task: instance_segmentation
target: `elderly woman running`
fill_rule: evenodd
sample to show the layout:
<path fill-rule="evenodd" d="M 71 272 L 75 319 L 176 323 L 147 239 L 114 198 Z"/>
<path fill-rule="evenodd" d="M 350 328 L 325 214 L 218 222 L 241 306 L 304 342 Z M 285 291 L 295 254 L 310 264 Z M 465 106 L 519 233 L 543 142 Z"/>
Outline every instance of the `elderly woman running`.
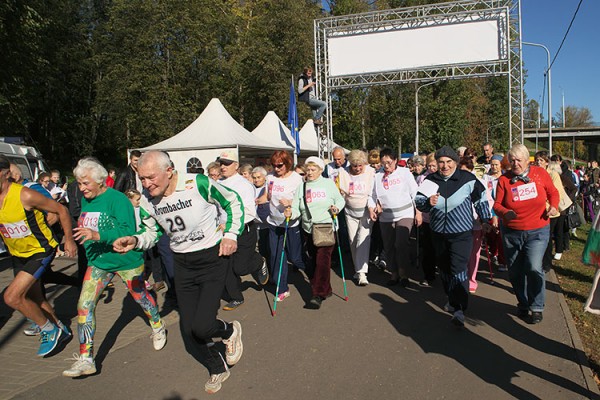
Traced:
<path fill-rule="evenodd" d="M 133 298 L 143 309 L 150 322 L 154 349 L 161 350 L 165 345 L 167 340 L 165 326 L 162 321 L 155 300 L 146 289 L 143 276 L 144 268 L 141 252 L 130 252 L 126 254 L 118 254 L 113 249 L 112 243 L 119 237 L 133 234 L 137 231 L 133 206 L 125 195 L 105 185 L 107 171 L 96 159 L 84 158 L 79 161 L 73 172 L 83 196 L 80 215 L 74 238 L 84 245 L 89 264 L 83 281 L 83 285 L 77 307 L 78 311 L 78 332 L 80 343 L 79 355 L 74 355 L 75 361 L 71 368 L 63 371 L 63 376 L 72 377 L 94 374 L 96 370 L 93 354 L 94 336 L 96 328 L 95 313 L 96 304 L 105 288 L 117 273 L 126 285 Z"/>
<path fill-rule="evenodd" d="M 550 176 L 542 167 L 529 165 L 529 151 L 524 145 L 518 144 L 512 147 L 508 155 L 512 170 L 503 175 L 498 182 L 494 210 L 502 220 L 501 229 L 505 256 L 509 271 L 509 275 L 518 303 L 517 315 L 532 324 L 536 324 L 542 321 L 545 302 L 545 274 L 542 268 L 543 257 L 550 237 L 549 217 L 558 215 L 559 192 L 554 185 Z M 547 201 L 550 206 L 546 209 Z"/>

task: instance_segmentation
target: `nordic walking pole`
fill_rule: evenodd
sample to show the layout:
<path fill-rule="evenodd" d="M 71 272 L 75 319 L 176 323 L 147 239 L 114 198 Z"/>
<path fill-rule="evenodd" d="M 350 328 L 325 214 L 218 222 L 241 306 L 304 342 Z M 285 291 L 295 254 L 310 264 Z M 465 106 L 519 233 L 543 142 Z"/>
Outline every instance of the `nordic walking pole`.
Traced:
<path fill-rule="evenodd" d="M 337 214 L 332 214 L 332 216 L 334 224 L 334 230 L 336 235 L 336 239 L 338 247 L 338 251 L 340 260 L 340 264 L 342 277 L 344 290 L 344 301 L 348 301 L 347 287 L 345 279 L 344 267 L 343 262 L 339 237 L 337 218 Z"/>
<path fill-rule="evenodd" d="M 276 310 L 279 292 L 280 282 L 282 270 L 282 266 L 284 257 L 285 247 L 287 236 L 289 220 L 291 218 L 287 217 L 285 221 L 285 227 L 284 236 L 281 255 L 280 259 L 279 272 L 277 282 L 276 290 L 273 307 L 272 316 L 276 316 Z"/>
<path fill-rule="evenodd" d="M 492 269 L 492 265 L 489 249 L 489 244 L 487 240 L 486 239 L 485 245 L 486 243 L 486 252 L 488 263 L 489 271 L 490 273 L 491 285 L 494 285 L 494 275 Z"/>

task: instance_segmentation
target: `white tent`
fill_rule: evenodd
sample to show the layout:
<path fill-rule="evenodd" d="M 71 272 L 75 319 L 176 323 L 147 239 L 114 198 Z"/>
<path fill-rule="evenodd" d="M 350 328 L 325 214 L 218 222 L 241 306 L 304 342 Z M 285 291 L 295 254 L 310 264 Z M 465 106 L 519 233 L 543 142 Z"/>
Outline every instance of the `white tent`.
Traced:
<path fill-rule="evenodd" d="M 307 141 L 307 147 L 312 148 L 316 148 L 318 152 L 319 145 L 319 141 L 316 130 L 315 131 L 313 120 L 309 119 L 300 130 L 301 144 L 303 140 Z M 336 143 L 333 140 L 331 144 L 331 149 L 340 146 Z M 350 151 L 344 148 L 344 152 L 347 154 Z M 302 150 L 302 143 L 301 148 Z"/>
<path fill-rule="evenodd" d="M 252 163 L 256 157 L 269 157 L 273 151 L 285 148 L 279 143 L 272 143 L 267 140 L 259 140 L 247 130 L 236 122 L 230 115 L 218 99 L 213 98 L 197 119 L 181 132 L 168 139 L 147 147 L 138 149 L 142 151 L 159 150 L 168 152 L 177 170 L 185 172 L 189 166 L 200 164 L 204 167 L 218 157 L 223 150 L 232 149 L 237 150 L 241 163 L 246 159 Z M 291 146 L 284 149 L 291 150 Z"/>
<path fill-rule="evenodd" d="M 292 137 L 291 132 L 279 118 L 274 111 L 269 111 L 260 123 L 251 133 L 257 137 L 261 141 L 266 141 L 279 144 L 282 149 L 287 148 L 291 149 L 293 151 L 295 148 L 295 139 Z M 311 141 L 309 138 L 300 134 L 300 148 L 301 156 L 307 156 L 319 154 L 316 140 Z M 313 133 L 314 138 L 316 139 L 316 133 Z"/>

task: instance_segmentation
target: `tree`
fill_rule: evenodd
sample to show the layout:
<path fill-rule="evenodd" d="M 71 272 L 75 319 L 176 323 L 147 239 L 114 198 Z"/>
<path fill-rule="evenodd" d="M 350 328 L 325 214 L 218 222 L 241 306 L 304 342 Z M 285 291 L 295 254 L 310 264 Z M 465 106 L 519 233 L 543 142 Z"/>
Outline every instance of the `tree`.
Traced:
<path fill-rule="evenodd" d="M 586 107 L 566 106 L 564 111 L 565 121 L 565 127 L 586 127 L 593 126 L 593 117 L 591 111 Z M 561 107 L 561 111 L 555 114 L 555 120 L 560 122 L 559 126 L 563 126 L 562 120 L 563 116 L 562 109 Z"/>

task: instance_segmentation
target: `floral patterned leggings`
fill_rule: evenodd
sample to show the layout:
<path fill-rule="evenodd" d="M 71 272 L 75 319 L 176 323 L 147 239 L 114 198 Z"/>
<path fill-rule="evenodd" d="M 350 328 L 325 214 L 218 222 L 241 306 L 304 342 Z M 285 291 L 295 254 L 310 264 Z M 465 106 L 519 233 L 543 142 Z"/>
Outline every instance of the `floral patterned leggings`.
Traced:
<path fill-rule="evenodd" d="M 162 321 L 159 314 L 157 305 L 154 299 L 146 289 L 143 278 L 144 264 L 134 269 L 112 272 L 106 271 L 93 266 L 88 267 L 83 281 L 83 285 L 77 306 L 78 312 L 78 332 L 80 343 L 80 355 L 87 357 L 93 357 L 93 340 L 96 328 L 95 313 L 96 305 L 103 291 L 116 274 L 118 275 L 126 285 L 132 297 L 142 308 L 148 318 L 153 329 L 159 329 L 162 325 Z"/>

